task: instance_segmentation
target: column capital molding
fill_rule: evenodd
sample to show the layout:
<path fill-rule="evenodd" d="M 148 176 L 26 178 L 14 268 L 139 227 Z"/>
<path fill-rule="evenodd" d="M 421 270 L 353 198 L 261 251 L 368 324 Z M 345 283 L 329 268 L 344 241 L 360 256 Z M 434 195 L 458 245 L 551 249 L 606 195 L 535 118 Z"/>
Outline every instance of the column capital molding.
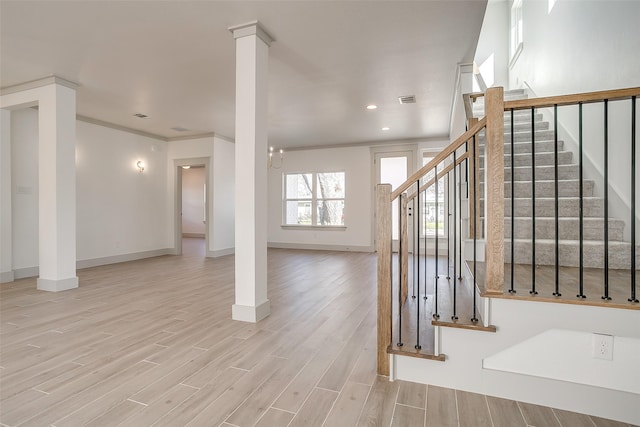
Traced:
<path fill-rule="evenodd" d="M 234 26 L 227 28 L 233 35 L 234 39 L 237 39 L 248 36 L 253 35 L 257 36 L 259 38 L 269 46 L 275 40 L 264 28 L 257 20 L 246 23 Z"/>
<path fill-rule="evenodd" d="M 67 87 L 71 89 L 77 89 L 80 85 L 77 83 L 67 80 L 55 75 L 51 75 L 46 77 L 5 87 L 0 88 L 0 95 L 6 95 L 23 91 L 33 89 L 50 85 L 55 84 Z"/>

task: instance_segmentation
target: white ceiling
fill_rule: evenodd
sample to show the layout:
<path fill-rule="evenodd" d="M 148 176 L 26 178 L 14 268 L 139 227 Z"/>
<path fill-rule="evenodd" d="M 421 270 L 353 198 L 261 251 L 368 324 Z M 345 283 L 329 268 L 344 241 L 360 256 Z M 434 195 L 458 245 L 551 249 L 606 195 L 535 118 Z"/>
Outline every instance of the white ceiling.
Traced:
<path fill-rule="evenodd" d="M 235 46 L 229 27 L 258 19 L 276 41 L 271 45 L 269 71 L 269 144 L 285 148 L 421 138 L 447 137 L 457 64 L 472 62 L 487 0 L 409 1 L 0 1 L 0 87 L 5 87 L 53 75 L 78 83 L 77 108 L 80 115 L 168 138 L 213 132 L 234 138 Z M 416 95 L 417 104 L 399 105 L 397 96 Z M 364 109 L 369 102 L 380 106 L 376 111 Z M 150 115 L 146 120 L 131 116 L 139 112 Z M 191 131 L 179 132 L 169 129 L 178 125 Z"/>

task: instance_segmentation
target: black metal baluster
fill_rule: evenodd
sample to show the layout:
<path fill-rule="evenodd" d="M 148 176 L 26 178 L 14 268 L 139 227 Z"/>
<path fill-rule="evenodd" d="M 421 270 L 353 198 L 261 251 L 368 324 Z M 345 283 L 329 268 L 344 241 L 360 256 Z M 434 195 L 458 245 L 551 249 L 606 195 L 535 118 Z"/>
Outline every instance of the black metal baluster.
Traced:
<path fill-rule="evenodd" d="M 477 182 L 476 165 L 476 151 L 477 147 L 476 142 L 476 135 L 474 135 L 472 144 L 473 150 L 473 157 L 472 162 L 474 190 L 473 189 L 472 211 L 471 219 L 473 222 L 473 280 L 474 282 L 472 287 L 473 299 L 473 315 L 470 322 L 478 322 L 477 313 L 476 289 L 477 279 L 477 226 L 478 224 L 477 219 L 476 204 L 478 195 L 477 194 L 479 186 Z"/>
<path fill-rule="evenodd" d="M 438 308 L 438 291 L 439 269 L 439 229 L 438 225 L 439 221 L 439 203 L 438 205 L 439 191 L 438 168 L 436 164 L 434 177 L 435 179 L 435 278 L 434 282 L 435 294 L 435 298 L 433 318 L 435 319 L 439 319 Z"/>
<path fill-rule="evenodd" d="M 608 129 L 608 101 L 606 98 L 604 101 L 604 294 L 601 298 L 604 300 L 610 300 L 609 293 L 609 261 L 608 256 L 609 252 L 608 223 L 609 214 L 608 209 Z"/>
<path fill-rule="evenodd" d="M 420 291 L 419 283 L 420 271 L 420 250 L 419 246 L 420 238 L 421 212 L 420 185 L 420 180 L 418 179 L 416 183 L 417 185 L 417 196 L 416 194 L 417 202 L 417 207 L 416 211 L 418 227 L 416 233 L 416 238 L 418 242 L 417 249 L 417 258 L 418 262 L 417 264 L 418 296 Z M 420 342 L 420 302 L 418 298 L 416 305 L 416 342 L 415 349 L 421 349 Z"/>
<path fill-rule="evenodd" d="M 450 185 L 447 185 L 446 192 L 446 202 L 447 212 L 446 216 L 447 220 L 447 259 L 446 278 L 448 281 L 451 279 L 450 272 L 450 252 L 451 228 L 451 216 L 450 189 Z M 447 184 L 450 184 L 449 178 L 451 174 L 451 170 L 446 174 L 447 178 Z M 453 155 L 454 155 L 453 172 L 455 175 L 455 149 Z"/>
<path fill-rule="evenodd" d="M 459 168 L 456 164 L 456 152 L 454 149 L 453 156 L 453 190 L 454 188 L 453 197 L 453 269 L 454 267 L 453 274 L 454 279 L 453 284 L 453 311 L 452 320 L 458 320 L 457 311 L 457 280 L 455 280 L 457 276 L 456 274 L 457 264 L 457 224 L 456 220 L 457 210 L 457 205 L 456 192 L 458 191 L 457 186 L 457 178 L 456 173 Z"/>
<path fill-rule="evenodd" d="M 459 264 L 457 280 L 462 280 L 462 224 L 462 217 L 461 213 L 462 205 L 462 191 L 460 187 L 458 190 L 458 204 L 460 211 L 458 214 L 458 227 L 459 231 L 458 236 L 458 256 Z M 468 151 L 464 151 L 467 155 L 467 156 L 464 160 L 464 169 L 466 172 L 468 161 Z M 459 173 L 460 181 L 462 181 L 462 165 L 460 165 L 458 169 Z M 466 186 L 468 190 L 468 181 L 465 186 Z"/>
<path fill-rule="evenodd" d="M 583 106 L 582 102 L 579 102 L 579 178 L 579 209 L 580 213 L 579 222 L 579 294 L 576 296 L 583 299 L 587 297 L 584 294 L 584 232 L 583 227 L 584 223 L 583 180 Z"/>
<path fill-rule="evenodd" d="M 511 163 L 510 167 L 511 173 L 511 247 L 510 249 L 511 253 L 510 286 L 509 293 L 514 294 L 517 292 L 514 288 L 514 270 L 515 266 L 514 257 L 515 249 L 514 251 L 515 243 L 515 171 L 515 164 L 514 127 L 514 109 L 510 109 L 511 114 L 510 118 L 511 122 L 511 128 L 510 143 L 511 151 L 510 155 L 511 159 Z"/>
<path fill-rule="evenodd" d="M 428 181 L 428 177 L 425 175 L 424 179 L 425 181 L 425 186 L 423 199 L 425 204 L 424 209 L 423 233 L 424 235 L 424 291 L 423 300 L 427 300 L 428 268 L 428 259 L 427 230 L 428 209 L 427 202 L 427 193 L 426 182 Z"/>
<path fill-rule="evenodd" d="M 559 247 L 559 185 L 558 150 L 558 106 L 556 103 L 554 106 L 554 165 L 555 209 L 555 288 L 553 295 L 557 297 L 561 296 L 559 289 L 559 274 L 560 270 Z"/>
<path fill-rule="evenodd" d="M 636 95 L 631 98 L 632 104 L 632 119 L 631 125 L 632 130 L 631 143 L 631 270 L 631 294 L 628 301 L 637 303 L 639 301 L 636 297 L 636 218 L 636 184 L 635 180 L 636 172 L 635 162 L 636 156 Z"/>
<path fill-rule="evenodd" d="M 412 299 L 416 299 L 416 282 L 419 278 L 416 272 L 416 244 L 420 240 L 414 235 L 413 244 L 413 249 L 412 258 L 413 262 L 412 269 L 413 274 L 412 279 Z M 416 211 L 416 203 L 415 198 L 412 201 L 412 211 L 410 214 L 412 217 L 412 221 L 414 228 L 414 230 L 418 230 L 418 227 L 416 223 L 417 216 Z"/>
<path fill-rule="evenodd" d="M 402 336 L 402 313 L 403 309 L 402 292 L 402 272 L 403 268 L 402 261 L 403 254 L 402 250 L 403 242 L 402 228 L 403 200 L 403 194 L 398 197 L 398 242 L 398 336 L 397 347 L 403 347 Z"/>
<path fill-rule="evenodd" d="M 531 239 L 532 259 L 531 263 L 532 287 L 529 293 L 533 295 L 538 294 L 536 290 L 536 257 L 535 234 L 535 210 L 536 206 L 535 199 L 536 194 L 535 191 L 535 129 L 535 108 L 531 108 L 531 120 L 532 128 L 531 132 L 532 136 L 532 141 L 531 145 L 532 157 L 531 180 L 532 184 L 532 203 L 531 201 L 532 210 L 531 214 L 532 220 L 532 235 Z"/>

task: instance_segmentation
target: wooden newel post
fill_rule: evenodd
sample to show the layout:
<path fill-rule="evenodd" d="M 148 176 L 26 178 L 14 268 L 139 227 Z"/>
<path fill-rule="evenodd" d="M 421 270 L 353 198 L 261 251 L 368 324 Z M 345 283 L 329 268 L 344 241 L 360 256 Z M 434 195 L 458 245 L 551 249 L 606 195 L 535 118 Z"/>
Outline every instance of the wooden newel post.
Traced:
<path fill-rule="evenodd" d="M 389 376 L 389 360 L 387 348 L 391 341 L 391 316 L 392 304 L 391 299 L 392 273 L 391 262 L 392 258 L 391 191 L 391 184 L 379 184 L 376 188 L 376 236 L 377 266 L 377 298 L 378 302 L 377 323 L 377 371 L 379 375 Z"/>
<path fill-rule="evenodd" d="M 487 89 L 485 96 L 485 111 L 487 119 L 486 130 L 485 157 L 485 175 L 486 179 L 485 194 L 486 244 L 485 249 L 486 277 L 486 293 L 503 294 L 504 280 L 504 108 L 503 87 Z"/>

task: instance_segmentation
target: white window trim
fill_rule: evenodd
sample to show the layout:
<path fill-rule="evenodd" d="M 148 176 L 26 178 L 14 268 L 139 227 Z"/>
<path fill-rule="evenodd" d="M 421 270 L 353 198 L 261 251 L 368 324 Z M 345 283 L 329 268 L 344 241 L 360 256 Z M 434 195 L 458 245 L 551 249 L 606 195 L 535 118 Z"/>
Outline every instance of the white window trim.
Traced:
<path fill-rule="evenodd" d="M 447 227 L 449 219 L 448 216 L 448 199 L 447 195 L 448 189 L 448 174 L 439 180 L 438 188 L 443 187 L 444 194 L 442 204 L 444 207 L 444 212 L 443 227 L 439 228 L 438 239 L 444 239 L 448 238 L 447 233 Z M 421 160 L 425 158 L 433 158 L 437 156 L 441 151 L 430 151 L 426 150 L 422 152 Z M 423 233 L 421 229 L 420 236 L 422 237 L 420 238 L 435 239 L 436 235 L 435 232 L 431 234 L 427 233 Z M 423 165 L 427 164 L 423 162 Z M 442 170 L 442 167 L 438 168 Z M 440 205 L 440 202 L 437 204 Z"/>
<path fill-rule="evenodd" d="M 347 185 L 346 172 L 342 170 L 332 171 L 317 171 L 311 172 L 307 171 L 301 172 L 287 172 L 282 174 L 282 202 L 281 207 L 282 211 L 281 220 L 281 229 L 311 230 L 346 230 L 346 217 L 343 225 L 329 225 L 317 224 L 317 208 L 319 200 L 328 201 L 343 201 L 346 210 L 346 204 L 347 194 L 346 189 Z M 344 198 L 326 198 L 322 199 L 317 197 L 317 175 L 325 173 L 342 173 L 344 176 Z M 286 179 L 287 175 L 300 175 L 302 174 L 311 174 L 312 186 L 312 194 L 311 198 L 291 199 L 286 198 Z M 287 202 L 297 202 L 295 201 L 311 202 L 311 206 L 312 224 L 286 224 L 286 206 Z"/>

